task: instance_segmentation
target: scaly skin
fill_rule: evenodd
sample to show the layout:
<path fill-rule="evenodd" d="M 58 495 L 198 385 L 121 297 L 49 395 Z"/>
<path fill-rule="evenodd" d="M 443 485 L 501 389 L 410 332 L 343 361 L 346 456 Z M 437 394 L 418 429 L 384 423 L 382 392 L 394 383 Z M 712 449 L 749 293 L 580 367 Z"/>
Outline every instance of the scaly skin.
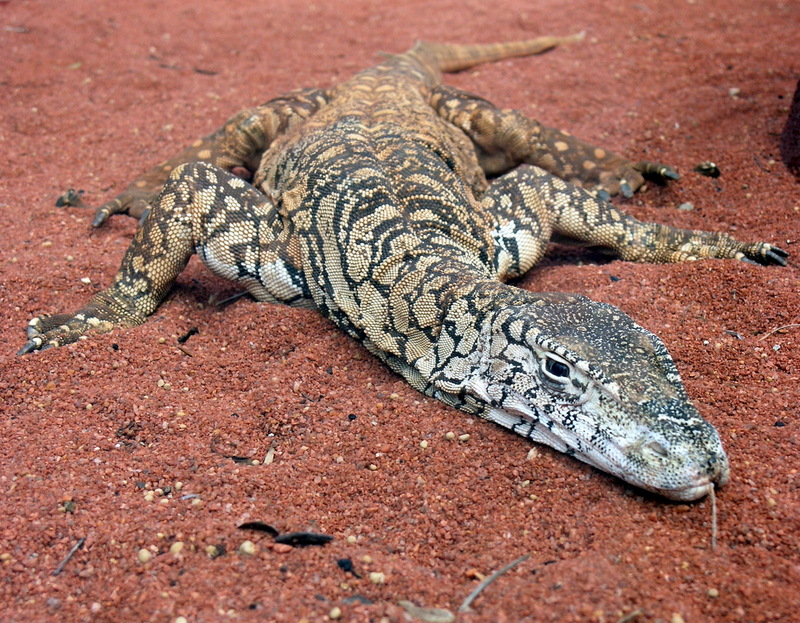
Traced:
<path fill-rule="evenodd" d="M 156 309 L 193 253 L 197 252 L 214 273 L 239 282 L 258 300 L 316 307 L 420 391 L 572 455 L 633 484 L 677 500 L 695 500 L 729 480 L 729 465 L 718 435 L 691 404 L 663 342 L 615 308 L 576 295 L 531 293 L 501 283 L 524 273 L 540 259 L 551 236 L 570 238 L 635 262 L 678 262 L 707 258 L 730 258 L 765 264 L 786 264 L 786 253 L 766 243 L 741 243 L 724 234 L 682 230 L 635 220 L 602 199 L 607 194 L 632 194 L 649 175 L 666 181 L 679 177 L 671 168 L 656 163 L 632 161 L 440 83 L 440 73 L 510 56 L 537 53 L 570 39 L 546 38 L 526 42 L 488 46 L 441 46 L 423 43 L 328 90 L 303 90 L 235 115 L 224 127 L 137 179 L 125 192 L 96 210 L 95 226 L 114 213 L 144 218 L 113 282 L 75 313 L 34 318 L 21 354 L 73 342 L 87 333 L 140 324 Z"/>

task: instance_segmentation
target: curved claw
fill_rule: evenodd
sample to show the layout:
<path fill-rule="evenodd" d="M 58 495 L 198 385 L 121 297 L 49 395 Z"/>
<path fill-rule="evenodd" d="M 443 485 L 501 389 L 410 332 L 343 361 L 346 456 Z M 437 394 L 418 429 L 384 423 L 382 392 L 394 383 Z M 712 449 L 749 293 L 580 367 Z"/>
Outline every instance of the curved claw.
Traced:
<path fill-rule="evenodd" d="M 766 256 L 770 263 L 777 264 L 781 266 L 786 266 L 788 262 L 789 253 L 777 247 L 771 246 L 771 248 L 767 251 Z"/>
<path fill-rule="evenodd" d="M 146 220 L 150 213 L 152 208 L 148 205 L 143 211 L 140 217 L 139 218 L 138 223 L 139 227 L 141 227 L 145 220 Z"/>
<path fill-rule="evenodd" d="M 41 349 L 42 343 L 41 338 L 33 338 L 28 341 L 17 353 L 18 357 Z"/>
<path fill-rule="evenodd" d="M 113 199 L 101 205 L 95 212 L 94 218 L 92 222 L 93 227 L 99 227 L 111 216 L 117 214 L 124 214 L 139 219 L 141 223 L 149 212 L 151 208 L 150 204 L 153 197 L 147 191 L 137 192 L 128 190 L 124 192 Z"/>
<path fill-rule="evenodd" d="M 91 224 L 95 228 L 100 227 L 107 219 L 111 215 L 112 211 L 108 210 L 103 206 L 102 206 L 96 210 L 94 217 Z"/>
<path fill-rule="evenodd" d="M 605 202 L 609 202 L 611 200 L 611 196 L 609 192 L 604 189 L 601 189 L 596 192 L 596 198 L 600 200 Z"/>
<path fill-rule="evenodd" d="M 630 185 L 626 182 L 622 180 L 619 190 L 621 195 L 625 198 L 629 198 L 633 197 L 634 193 Z"/>
<path fill-rule="evenodd" d="M 751 245 L 747 245 L 740 251 L 736 255 L 736 259 L 753 264 L 766 266 L 773 265 L 786 266 L 789 254 L 785 251 L 768 243 L 758 243 Z"/>
<path fill-rule="evenodd" d="M 672 168 L 666 165 L 649 161 L 640 161 L 633 167 L 638 171 L 646 178 L 656 181 L 672 181 L 680 179 L 680 174 Z"/>

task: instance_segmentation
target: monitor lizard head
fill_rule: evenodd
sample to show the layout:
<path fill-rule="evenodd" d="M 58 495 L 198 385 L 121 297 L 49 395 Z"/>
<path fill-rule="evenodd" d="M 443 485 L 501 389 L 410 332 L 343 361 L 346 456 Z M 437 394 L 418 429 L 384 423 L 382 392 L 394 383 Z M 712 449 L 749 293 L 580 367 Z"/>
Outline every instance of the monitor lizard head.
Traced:
<path fill-rule="evenodd" d="M 560 450 L 636 486 L 675 500 L 689 501 L 698 499 L 729 480 L 729 464 L 716 429 L 702 417 L 688 398 L 675 365 L 662 341 L 615 307 L 573 295 L 547 294 L 536 296 L 530 304 L 506 307 L 490 312 L 484 321 L 476 353 L 461 384 L 462 396 L 479 404 L 483 416 L 534 440 Z"/>

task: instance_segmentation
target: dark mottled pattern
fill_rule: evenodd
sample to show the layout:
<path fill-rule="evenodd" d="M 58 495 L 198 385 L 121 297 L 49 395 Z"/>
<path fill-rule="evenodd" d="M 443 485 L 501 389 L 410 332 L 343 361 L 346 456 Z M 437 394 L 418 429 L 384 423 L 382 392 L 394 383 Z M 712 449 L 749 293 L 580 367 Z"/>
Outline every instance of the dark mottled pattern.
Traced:
<path fill-rule="evenodd" d="M 31 321 L 23 353 L 73 342 L 89 331 L 140 324 L 157 308 L 192 254 L 197 252 L 213 272 L 241 284 L 258 300 L 316 307 L 418 389 L 464 411 L 481 415 L 535 441 L 545 443 L 640 486 L 676 499 L 694 500 L 728 479 L 728 463 L 717 434 L 690 403 L 674 365 L 662 342 L 617 309 L 576 295 L 531 293 L 502 284 L 538 263 L 551 236 L 571 239 L 632 261 L 677 262 L 706 258 L 735 258 L 763 264 L 785 264 L 786 254 L 766 243 L 741 243 L 724 234 L 690 231 L 635 220 L 603 200 L 604 194 L 632 194 L 649 175 L 666 180 L 678 177 L 668 166 L 632 161 L 440 83 L 440 73 L 510 56 L 536 53 L 564 41 L 554 37 L 526 42 L 485 46 L 445 46 L 423 43 L 328 90 L 302 90 L 237 114 L 222 128 L 134 181 L 124 193 L 97 209 L 96 224 L 121 211 L 144 220 L 112 284 L 75 314 L 42 316 Z"/>

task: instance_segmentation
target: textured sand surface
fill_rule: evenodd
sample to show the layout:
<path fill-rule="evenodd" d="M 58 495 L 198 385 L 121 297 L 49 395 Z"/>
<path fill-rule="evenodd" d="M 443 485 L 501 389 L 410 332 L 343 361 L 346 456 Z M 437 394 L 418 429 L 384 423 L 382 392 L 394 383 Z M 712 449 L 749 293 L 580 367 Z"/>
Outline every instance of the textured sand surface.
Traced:
<path fill-rule="evenodd" d="M 482 578 L 526 553 L 529 557 L 484 590 L 461 621 L 785 621 L 800 620 L 800 351 L 800 185 L 779 160 L 780 135 L 800 70 L 800 4 L 738 0 L 542 1 L 274 2 L 13 1 L 0 2 L 0 186 L 0 494 L 0 618 L 4 621 L 301 621 L 404 621 L 403 601 L 455 611 Z M 81 189 L 93 205 L 119 192 L 135 175 L 208 132 L 237 110 L 302 86 L 328 86 L 375 62 L 377 51 L 405 51 L 417 38 L 456 42 L 505 40 L 586 30 L 586 42 L 539 57 L 506 61 L 449 77 L 447 81 L 623 153 L 676 165 L 683 180 L 639 195 L 623 205 L 639 217 L 732 233 L 744 239 L 772 241 L 793 254 L 790 268 L 763 268 L 732 262 L 702 262 L 679 266 L 642 266 L 602 260 L 578 251 L 556 249 L 518 285 L 535 290 L 576 291 L 618 306 L 665 339 L 701 412 L 719 429 L 732 463 L 732 483 L 719 493 L 719 546 L 712 552 L 709 502 L 682 506 L 646 495 L 565 456 L 540 447 L 529 461 L 527 441 L 418 395 L 316 313 L 256 303 L 246 298 L 215 306 L 236 292 L 193 260 L 170 298 L 148 324 L 26 357 L 16 357 L 30 316 L 72 310 L 110 281 L 137 225 L 122 216 L 92 231 L 90 212 L 53 205 L 66 187 Z M 276 546 L 271 535 L 236 529 L 245 521 L 265 521 L 283 532 L 314 531 L 335 537 L 324 548 Z M 714 181 L 691 171 L 705 159 L 717 163 L 723 175 Z M 80 539 L 86 539 L 57 576 L 53 572 Z M 200 329 L 180 350 L 175 339 L 193 327 Z M 349 558 L 358 577 L 336 564 Z"/>

